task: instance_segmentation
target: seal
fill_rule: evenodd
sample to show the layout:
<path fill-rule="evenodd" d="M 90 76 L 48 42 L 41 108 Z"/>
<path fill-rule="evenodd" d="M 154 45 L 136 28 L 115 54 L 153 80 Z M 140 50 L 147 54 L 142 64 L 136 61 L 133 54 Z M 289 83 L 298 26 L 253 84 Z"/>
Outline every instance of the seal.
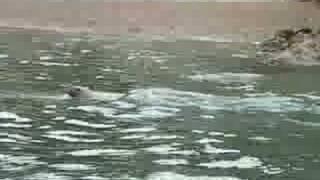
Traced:
<path fill-rule="evenodd" d="M 119 99 L 122 97 L 124 97 L 124 94 L 120 93 L 101 92 L 92 90 L 87 87 L 79 86 L 72 86 L 66 89 L 66 94 L 72 98 L 83 99 L 91 99 L 105 101 L 111 101 Z"/>
<path fill-rule="evenodd" d="M 85 98 L 83 97 L 89 98 L 91 93 L 90 92 L 90 91 L 88 87 L 76 86 L 72 86 L 68 88 L 67 88 L 66 92 L 70 97 L 75 98 Z"/>

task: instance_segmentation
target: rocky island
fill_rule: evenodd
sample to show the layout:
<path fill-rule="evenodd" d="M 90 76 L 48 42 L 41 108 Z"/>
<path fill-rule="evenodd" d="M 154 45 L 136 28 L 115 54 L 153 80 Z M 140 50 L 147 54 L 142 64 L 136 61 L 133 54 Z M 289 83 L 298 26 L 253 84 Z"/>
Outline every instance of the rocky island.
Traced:
<path fill-rule="evenodd" d="M 284 29 L 276 31 L 272 37 L 264 41 L 258 45 L 258 56 L 263 59 L 262 63 L 269 65 L 303 65 L 305 66 L 320 65 L 320 31 L 307 27 L 296 29 Z"/>

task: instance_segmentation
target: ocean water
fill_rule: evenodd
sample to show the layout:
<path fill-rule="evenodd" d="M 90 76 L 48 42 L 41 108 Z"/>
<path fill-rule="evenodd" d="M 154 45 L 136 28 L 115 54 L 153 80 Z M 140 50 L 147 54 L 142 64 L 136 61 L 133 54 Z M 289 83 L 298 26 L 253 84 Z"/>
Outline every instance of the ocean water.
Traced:
<path fill-rule="evenodd" d="M 0 179 L 11 180 L 155 180 L 280 180 L 284 179 L 297 180 L 318 180 L 320 164 L 320 146 L 317 141 L 320 134 L 319 108 L 320 87 L 316 80 L 320 77 L 319 67 L 273 67 L 257 66 L 253 42 L 237 41 L 209 38 L 188 38 L 174 39 L 162 37 L 152 38 L 121 36 L 94 36 L 68 35 L 19 31 L 0 33 Z M 104 98 L 86 99 L 70 99 L 65 94 L 65 87 L 72 85 L 90 86 Z M 113 93 L 124 94 L 120 99 L 108 99 Z"/>

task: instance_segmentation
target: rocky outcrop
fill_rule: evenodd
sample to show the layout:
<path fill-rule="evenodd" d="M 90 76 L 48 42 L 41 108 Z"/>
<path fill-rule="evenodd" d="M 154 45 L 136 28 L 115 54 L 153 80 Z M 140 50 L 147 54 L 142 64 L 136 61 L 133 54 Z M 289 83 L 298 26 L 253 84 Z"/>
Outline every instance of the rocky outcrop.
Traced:
<path fill-rule="evenodd" d="M 283 64 L 288 65 L 303 65 L 305 66 L 320 65 L 320 33 L 318 30 L 317 32 L 310 28 L 301 28 L 296 30 L 290 29 L 285 29 L 277 31 L 271 38 L 264 41 L 260 44 L 258 48 L 259 52 L 258 54 L 261 59 L 263 59 L 262 62 L 269 65 L 279 65 Z"/>

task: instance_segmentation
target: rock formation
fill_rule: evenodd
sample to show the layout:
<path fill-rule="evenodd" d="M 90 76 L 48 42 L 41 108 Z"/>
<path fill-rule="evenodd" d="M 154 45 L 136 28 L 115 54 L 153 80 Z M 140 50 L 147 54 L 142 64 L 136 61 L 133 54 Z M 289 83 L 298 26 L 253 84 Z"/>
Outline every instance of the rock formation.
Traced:
<path fill-rule="evenodd" d="M 305 66 L 320 65 L 320 35 L 319 31 L 317 32 L 310 28 L 301 28 L 296 30 L 292 29 L 285 29 L 277 31 L 271 38 L 264 41 L 258 46 L 259 54 L 258 52 L 259 58 L 263 58 L 263 63 L 270 65 L 279 65 L 283 64 L 290 65 L 303 65 Z"/>

